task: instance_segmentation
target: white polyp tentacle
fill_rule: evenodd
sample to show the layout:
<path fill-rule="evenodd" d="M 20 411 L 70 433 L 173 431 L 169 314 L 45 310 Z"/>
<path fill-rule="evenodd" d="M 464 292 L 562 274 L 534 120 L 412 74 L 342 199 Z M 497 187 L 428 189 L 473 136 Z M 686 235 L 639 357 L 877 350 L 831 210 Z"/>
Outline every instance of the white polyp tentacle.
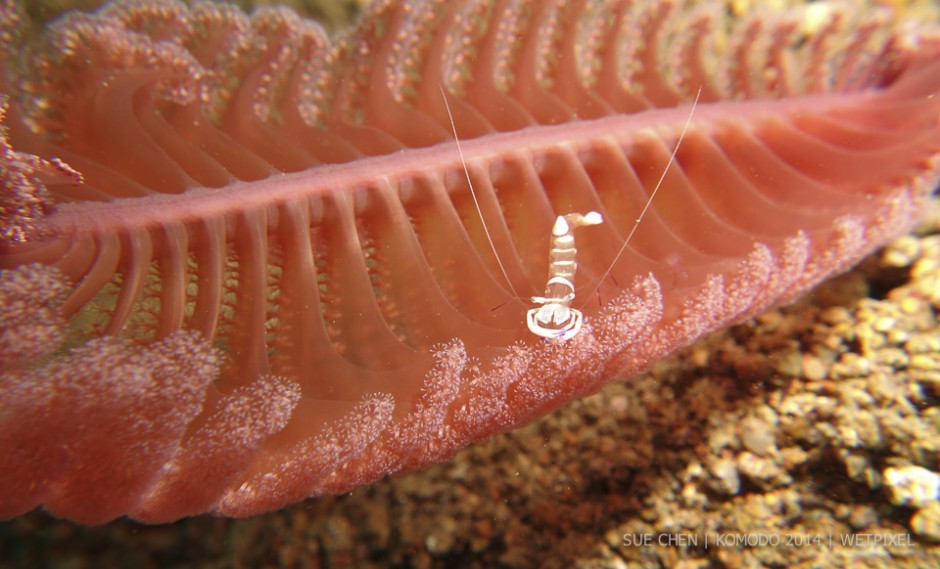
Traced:
<path fill-rule="evenodd" d="M 598 212 L 592 211 L 586 214 L 572 213 L 557 217 L 552 230 L 553 239 L 550 255 L 549 277 L 546 284 L 545 296 L 532 297 L 532 301 L 541 306 L 528 310 L 527 315 L 527 324 L 530 331 L 541 337 L 560 340 L 567 340 L 573 337 L 580 331 L 583 321 L 583 315 L 579 310 L 569 307 L 575 296 L 574 276 L 577 268 L 576 257 L 577 252 L 573 232 L 576 227 L 599 224 L 604 220 Z"/>

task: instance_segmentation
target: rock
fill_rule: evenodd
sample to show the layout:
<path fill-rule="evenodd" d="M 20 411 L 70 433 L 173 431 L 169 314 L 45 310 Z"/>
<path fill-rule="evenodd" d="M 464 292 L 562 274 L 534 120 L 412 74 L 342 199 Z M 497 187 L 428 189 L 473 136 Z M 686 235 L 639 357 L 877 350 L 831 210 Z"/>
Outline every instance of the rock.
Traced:
<path fill-rule="evenodd" d="M 935 543 L 940 543 L 940 503 L 934 502 L 928 506 L 917 511 L 911 519 L 910 524 L 913 531 L 919 536 Z"/>
<path fill-rule="evenodd" d="M 901 467 L 890 467 L 884 470 L 884 484 L 890 490 L 892 504 L 900 506 L 910 506 L 920 508 L 936 503 L 940 495 L 940 475 L 922 467 L 913 465 Z"/>

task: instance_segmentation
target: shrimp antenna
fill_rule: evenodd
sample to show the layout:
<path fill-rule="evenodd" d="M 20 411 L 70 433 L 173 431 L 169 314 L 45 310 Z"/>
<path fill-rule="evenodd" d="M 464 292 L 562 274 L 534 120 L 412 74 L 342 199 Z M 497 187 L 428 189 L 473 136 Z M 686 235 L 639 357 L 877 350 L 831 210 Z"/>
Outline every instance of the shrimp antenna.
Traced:
<path fill-rule="evenodd" d="M 486 237 L 497 263 L 512 294 L 517 301 L 522 304 L 521 298 L 515 289 L 504 265 L 500 258 L 485 220 L 482 209 L 473 186 L 469 172 L 456 129 L 455 123 L 443 85 L 439 85 L 444 104 L 453 132 L 457 150 L 463 167 L 472 198 Z"/>
<path fill-rule="evenodd" d="M 586 298 L 590 298 L 594 292 L 598 290 L 605 279 L 610 275 L 613 268 L 619 260 L 636 232 L 640 224 L 652 205 L 654 199 L 661 187 L 670 168 L 675 161 L 678 151 L 691 123 L 695 111 L 701 95 L 702 87 L 700 86 L 691 107 L 689 114 L 668 161 L 658 181 L 650 195 L 644 207 L 637 218 L 625 240 L 617 254 L 604 273 L 598 280 L 591 292 Z"/>

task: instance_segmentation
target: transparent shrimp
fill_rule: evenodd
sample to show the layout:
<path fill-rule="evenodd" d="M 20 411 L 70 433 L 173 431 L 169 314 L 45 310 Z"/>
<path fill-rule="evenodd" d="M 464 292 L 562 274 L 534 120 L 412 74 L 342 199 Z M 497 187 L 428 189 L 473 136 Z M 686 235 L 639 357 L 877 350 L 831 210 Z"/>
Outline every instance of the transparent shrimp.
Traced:
<path fill-rule="evenodd" d="M 549 273 L 544 296 L 531 297 L 532 302 L 541 305 L 527 311 L 527 326 L 532 333 L 541 337 L 558 340 L 567 340 L 573 337 L 580 331 L 583 321 L 583 314 L 579 310 L 569 307 L 575 296 L 574 276 L 577 268 L 574 229 L 578 227 L 601 224 L 603 220 L 602 215 L 594 210 L 586 214 L 574 213 L 558 216 L 552 229 L 552 247 L 550 251 Z"/>
<path fill-rule="evenodd" d="M 528 329 L 535 335 L 552 340 L 566 341 L 578 334 L 582 327 L 584 317 L 580 310 L 570 307 L 575 295 L 574 277 L 577 267 L 574 228 L 599 224 L 604 221 L 600 213 L 593 211 L 586 214 L 570 213 L 558 216 L 552 229 L 552 247 L 549 254 L 550 266 L 544 296 L 531 297 L 532 302 L 540 306 L 527 310 L 526 321 Z M 626 249 L 650 207 L 678 153 L 679 147 L 687 132 L 701 95 L 701 86 L 692 103 L 688 117 L 662 174 L 616 256 L 591 291 L 591 294 L 600 287 Z M 444 103 L 454 134 L 456 144 L 465 172 L 472 196 L 489 242 L 495 254 L 495 248 L 473 188 L 445 91 L 442 84 L 440 88 Z M 496 260 L 514 295 L 516 294 L 504 266 L 497 255 Z"/>

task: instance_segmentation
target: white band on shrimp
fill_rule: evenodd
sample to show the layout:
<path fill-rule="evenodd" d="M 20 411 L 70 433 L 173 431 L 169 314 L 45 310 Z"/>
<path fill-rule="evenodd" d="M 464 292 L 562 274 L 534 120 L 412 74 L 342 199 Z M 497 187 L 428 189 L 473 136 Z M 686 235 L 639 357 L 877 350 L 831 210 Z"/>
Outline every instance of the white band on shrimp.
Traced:
<path fill-rule="evenodd" d="M 573 232 L 576 227 L 599 224 L 604 220 L 598 212 L 592 211 L 586 214 L 572 213 L 557 217 L 552 230 L 553 238 L 550 254 L 549 276 L 545 290 L 545 296 L 532 297 L 532 302 L 542 305 L 527 311 L 527 324 L 530 331 L 541 337 L 560 340 L 567 340 L 573 337 L 580 331 L 583 321 L 583 315 L 579 310 L 569 307 L 575 296 L 574 278 L 577 267 L 575 242 Z"/>

